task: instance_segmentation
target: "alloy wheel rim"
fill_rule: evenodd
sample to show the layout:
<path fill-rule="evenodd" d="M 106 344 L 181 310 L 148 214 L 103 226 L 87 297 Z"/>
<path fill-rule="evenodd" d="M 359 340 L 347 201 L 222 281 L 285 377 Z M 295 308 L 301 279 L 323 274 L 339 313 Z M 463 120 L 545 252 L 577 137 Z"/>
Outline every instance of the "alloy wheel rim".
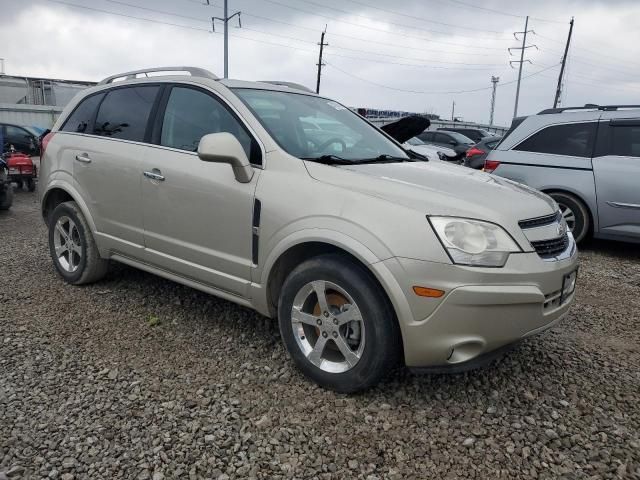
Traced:
<path fill-rule="evenodd" d="M 576 223 L 576 218 L 574 212 L 566 205 L 558 202 L 559 208 L 560 206 L 561 213 L 565 220 L 568 228 L 573 234 Z"/>
<path fill-rule="evenodd" d="M 54 246 L 57 263 L 67 272 L 70 273 L 76 272 L 79 267 L 82 257 L 82 246 L 80 234 L 77 226 L 73 220 L 67 216 L 62 216 L 55 222 L 54 233 Z"/>
<path fill-rule="evenodd" d="M 300 289 L 294 299 L 291 314 L 291 325 L 296 342 L 301 351 L 313 365 L 328 373 L 342 373 L 354 368 L 362 356 L 365 344 L 365 327 L 361 311 L 353 299 L 343 288 L 329 281 L 319 280 L 307 283 Z"/>

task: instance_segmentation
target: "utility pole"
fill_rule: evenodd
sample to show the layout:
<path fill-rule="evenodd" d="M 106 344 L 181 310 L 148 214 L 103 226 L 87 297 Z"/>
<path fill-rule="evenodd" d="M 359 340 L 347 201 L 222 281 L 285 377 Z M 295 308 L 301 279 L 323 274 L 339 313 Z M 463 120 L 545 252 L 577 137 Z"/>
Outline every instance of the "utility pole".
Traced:
<path fill-rule="evenodd" d="M 493 126 L 494 115 L 495 107 L 496 94 L 497 84 L 499 81 L 499 77 L 495 76 L 491 76 L 492 88 L 492 93 L 491 104 L 490 113 L 489 126 Z"/>
<path fill-rule="evenodd" d="M 455 100 L 453 100 L 452 105 L 452 110 L 451 119 L 453 123 L 455 120 Z"/>
<path fill-rule="evenodd" d="M 322 66 L 326 65 L 322 62 L 323 52 L 323 47 L 329 44 L 324 42 L 324 38 L 327 30 L 327 25 L 325 25 L 325 28 L 321 35 L 320 43 L 318 45 L 320 46 L 319 53 L 319 59 L 317 65 L 318 69 L 317 70 L 317 75 L 316 94 L 319 94 L 320 88 L 320 83 Z"/>
<path fill-rule="evenodd" d="M 224 0 L 224 17 L 211 17 L 213 31 L 215 32 L 215 20 L 223 21 L 224 27 L 224 78 L 228 78 L 228 22 L 237 15 L 238 19 L 238 26 L 241 27 L 241 13 L 239 10 L 230 16 L 228 14 L 228 0 Z M 207 0 L 207 5 L 210 5 L 209 0 Z"/>
<path fill-rule="evenodd" d="M 509 61 L 510 65 L 513 69 L 513 63 L 519 63 L 519 68 L 517 84 L 515 101 L 514 110 L 514 118 L 517 116 L 520 88 L 522 73 L 523 63 L 527 62 L 530 63 L 532 61 L 524 59 L 524 54 L 526 49 L 533 47 L 537 49 L 537 45 L 526 45 L 527 34 L 531 32 L 532 33 L 536 33 L 532 30 L 528 30 L 528 20 L 530 18 L 526 15 L 525 23 L 525 27 L 523 32 L 514 32 L 514 36 L 518 41 L 517 34 L 523 34 L 522 45 L 521 47 L 514 47 L 507 49 L 511 55 L 511 50 L 521 50 L 520 59 L 519 61 Z"/>
<path fill-rule="evenodd" d="M 566 64 L 568 52 L 572 35 L 573 25 L 574 27 L 574 18 L 572 17 L 570 21 L 570 26 L 566 44 L 561 66 L 561 70 L 560 70 L 556 92 L 554 101 L 553 108 L 556 108 L 559 102 L 562 88 L 562 82 Z"/>

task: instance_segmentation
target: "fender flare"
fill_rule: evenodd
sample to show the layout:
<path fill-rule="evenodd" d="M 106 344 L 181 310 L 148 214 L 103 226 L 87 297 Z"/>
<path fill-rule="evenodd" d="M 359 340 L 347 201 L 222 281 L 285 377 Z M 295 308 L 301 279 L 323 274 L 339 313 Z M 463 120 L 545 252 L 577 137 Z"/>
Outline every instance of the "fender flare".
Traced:
<path fill-rule="evenodd" d="M 96 233 L 96 226 L 88 207 L 80 194 L 72 185 L 65 181 L 57 179 L 48 183 L 45 192 L 42 197 L 41 204 L 41 212 L 44 219 L 44 207 L 52 190 L 57 189 L 61 190 L 67 193 L 79 207 L 89 226 L 92 233 Z"/>

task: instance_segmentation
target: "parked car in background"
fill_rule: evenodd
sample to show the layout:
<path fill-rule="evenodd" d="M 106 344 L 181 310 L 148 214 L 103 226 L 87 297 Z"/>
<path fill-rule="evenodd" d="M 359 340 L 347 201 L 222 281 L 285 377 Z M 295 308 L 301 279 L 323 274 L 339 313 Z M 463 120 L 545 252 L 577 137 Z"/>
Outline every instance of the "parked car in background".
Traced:
<path fill-rule="evenodd" d="M 485 160 L 489 152 L 495 148 L 502 139 L 502 136 L 488 136 L 481 139 L 478 143 L 467 150 L 465 154 L 464 165 L 465 166 L 475 169 L 482 169 L 484 166 Z"/>
<path fill-rule="evenodd" d="M 640 106 L 607 106 L 587 105 L 583 107 L 567 107 L 543 110 L 536 115 L 514 119 L 512 126 L 500 144 L 490 152 L 485 163 L 485 170 L 530 186 L 549 194 L 558 204 L 568 225 L 578 242 L 592 236 L 602 238 L 640 242 Z"/>
<path fill-rule="evenodd" d="M 254 309 L 278 320 L 283 343 L 299 370 L 320 385 L 347 393 L 373 386 L 403 358 L 406 366 L 456 370 L 468 369 L 493 360 L 501 348 L 550 328 L 565 315 L 574 299 L 578 256 L 575 243 L 552 199 L 515 182 L 441 162 L 417 161 L 393 138 L 341 104 L 298 86 L 222 79 L 205 70 L 191 67 L 168 67 L 117 74 L 76 95 L 43 140 L 40 200 L 53 265 L 66 282 L 76 285 L 94 282 L 105 276 L 110 260 L 121 262 Z M 319 145 L 306 137 L 303 122 L 322 117 L 314 126 L 331 125 L 332 136 Z"/>
<path fill-rule="evenodd" d="M 416 136 L 426 144 L 431 144 L 449 148 L 455 151 L 456 155 L 454 159 L 457 161 L 462 160 L 466 152 L 475 142 L 463 135 L 456 132 L 441 131 L 425 131 Z"/>
<path fill-rule="evenodd" d="M 8 166 L 5 160 L 5 156 L 0 153 L 0 210 L 7 210 L 11 207 L 13 199 L 13 187 L 8 175 Z"/>
<path fill-rule="evenodd" d="M 442 127 L 437 130 L 442 131 L 456 132 L 465 136 L 472 140 L 474 143 L 478 143 L 483 139 L 487 137 L 491 137 L 495 135 L 486 130 L 477 128 L 455 127 Z"/>
<path fill-rule="evenodd" d="M 37 155 L 39 148 L 39 133 L 31 127 L 27 126 L 22 126 L 6 123 L 0 123 L 0 128 L 2 131 L 0 136 L 3 140 L 3 151 L 7 153 L 12 145 L 16 151 L 29 155 Z"/>
<path fill-rule="evenodd" d="M 430 160 L 452 160 L 456 157 L 456 153 L 452 150 L 446 147 L 430 144 L 426 144 L 415 136 L 421 133 L 430 126 L 430 121 L 427 117 L 414 115 L 401 118 L 400 120 L 384 125 L 380 128 L 397 141 L 407 150 L 418 154 Z"/>
<path fill-rule="evenodd" d="M 430 144 L 426 144 L 417 137 L 414 137 L 403 143 L 403 147 L 426 157 L 431 160 L 456 161 L 457 155 L 455 151 L 449 148 L 442 146 Z"/>

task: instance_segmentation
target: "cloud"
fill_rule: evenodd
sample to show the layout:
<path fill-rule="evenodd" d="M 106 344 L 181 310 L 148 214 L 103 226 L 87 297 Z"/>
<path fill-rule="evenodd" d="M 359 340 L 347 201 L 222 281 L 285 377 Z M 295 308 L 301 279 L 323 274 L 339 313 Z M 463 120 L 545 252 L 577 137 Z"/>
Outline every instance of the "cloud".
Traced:
<path fill-rule="evenodd" d="M 543 70 L 559 63 L 571 15 L 577 16 L 563 99 L 564 104 L 603 103 L 631 103 L 640 92 L 640 63 L 634 51 L 640 40 L 640 31 L 628 29 L 629 18 L 640 18 L 640 2 L 587 0 L 563 2 L 545 0 L 522 2 L 463 0 L 404 1 L 362 0 L 232 0 L 233 11 L 242 9 L 242 29 L 231 28 L 230 46 L 230 76 L 249 80 L 284 79 L 315 87 L 318 42 L 321 30 L 327 25 L 325 59 L 328 64 L 323 70 L 321 92 L 348 105 L 435 112 L 449 117 L 452 101 L 456 100 L 456 112 L 466 120 L 486 122 L 489 114 L 491 75 L 501 76 L 500 85 L 514 81 L 518 71 L 509 67 L 507 47 L 519 45 L 510 32 L 523 29 L 521 14 L 531 14 L 530 27 L 536 31 L 529 40 L 540 48 L 526 50 L 534 65 L 525 64 L 523 76 L 539 73 L 523 80 L 519 113 L 528 114 L 552 105 L 559 67 Z M 155 20 L 145 21 L 69 6 L 49 0 L 0 1 L 0 43 L 8 74 L 93 80 L 118 72 L 150 66 L 192 64 L 223 74 L 221 25 L 212 34 L 210 16 L 221 16 L 221 8 L 201 6 L 197 0 L 62 0 L 91 8 Z M 498 87 L 495 122 L 508 126 L 512 118 L 515 83 Z M 483 89 L 487 90 L 455 94 L 445 92 Z M 462 3 L 497 11 L 502 14 L 467 6 Z M 156 22 L 180 24 L 186 29 Z M 16 40 L 16 32 L 28 32 Z"/>

